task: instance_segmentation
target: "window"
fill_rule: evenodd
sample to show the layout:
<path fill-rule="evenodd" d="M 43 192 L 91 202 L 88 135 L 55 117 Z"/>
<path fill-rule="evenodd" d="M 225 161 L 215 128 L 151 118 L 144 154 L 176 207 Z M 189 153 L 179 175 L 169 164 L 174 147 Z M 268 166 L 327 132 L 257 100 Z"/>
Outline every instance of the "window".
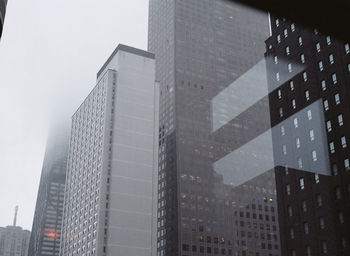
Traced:
<path fill-rule="evenodd" d="M 287 153 L 287 149 L 286 145 L 282 145 L 282 151 L 283 155 L 286 155 Z"/>
<path fill-rule="evenodd" d="M 189 245 L 187 244 L 182 244 L 182 250 L 185 251 L 189 251 Z"/>
<path fill-rule="evenodd" d="M 323 217 L 320 217 L 319 220 L 320 228 L 323 229 L 325 228 L 325 222 Z"/>
<path fill-rule="evenodd" d="M 320 43 L 316 43 L 316 49 L 318 53 L 319 51 L 320 53 L 321 49 Z"/>
<path fill-rule="evenodd" d="M 280 98 L 282 97 L 281 90 L 278 90 L 277 92 L 278 96 L 278 99 L 282 99 Z"/>
<path fill-rule="evenodd" d="M 340 200 L 341 198 L 341 191 L 340 187 L 337 187 L 335 190 L 335 196 L 336 200 Z"/>
<path fill-rule="evenodd" d="M 286 29 L 284 29 L 284 35 L 286 39 L 288 36 L 288 30 Z"/>
<path fill-rule="evenodd" d="M 312 152 L 312 159 L 315 163 L 317 160 L 317 153 L 314 149 Z"/>
<path fill-rule="evenodd" d="M 331 40 L 330 36 L 326 36 L 326 41 L 327 45 L 330 45 L 331 44 Z"/>
<path fill-rule="evenodd" d="M 282 106 L 279 110 L 280 117 L 283 117 L 283 109 Z"/>
<path fill-rule="evenodd" d="M 295 30 L 295 24 L 293 22 L 291 25 L 291 31 L 294 32 Z"/>
<path fill-rule="evenodd" d="M 286 55 L 290 55 L 290 47 L 288 45 L 285 49 L 286 53 Z"/>
<path fill-rule="evenodd" d="M 278 71 L 276 74 L 276 81 L 280 81 L 280 75 Z"/>
<path fill-rule="evenodd" d="M 345 51 L 345 53 L 348 54 L 350 53 L 350 48 L 349 43 L 347 43 L 344 45 Z"/>
<path fill-rule="evenodd" d="M 301 63 L 305 63 L 305 55 L 303 54 L 300 55 Z"/>
<path fill-rule="evenodd" d="M 333 131 L 332 130 L 332 127 L 331 122 L 329 119 L 326 123 L 328 133 L 329 132 Z"/>
<path fill-rule="evenodd" d="M 346 240 L 343 236 L 342 241 L 342 248 L 345 249 L 346 247 Z"/>
<path fill-rule="evenodd" d="M 303 44 L 302 37 L 300 35 L 298 38 L 298 44 L 301 46 Z"/>
<path fill-rule="evenodd" d="M 344 217 L 343 212 L 339 212 L 338 217 L 339 223 L 342 224 L 344 223 Z"/>
<path fill-rule="evenodd" d="M 322 197 L 319 193 L 316 197 L 317 206 L 321 207 L 323 203 L 322 201 Z"/>
<path fill-rule="evenodd" d="M 349 73 L 350 71 L 350 64 L 348 64 L 347 66 L 348 68 Z"/>
<path fill-rule="evenodd" d="M 324 240 L 322 243 L 322 252 L 323 254 L 327 254 L 327 250 L 328 252 L 327 248 L 327 244 Z"/>
<path fill-rule="evenodd" d="M 322 71 L 323 71 L 324 68 L 323 63 L 324 62 L 320 61 L 318 62 L 319 70 Z"/>
<path fill-rule="evenodd" d="M 281 128 L 281 136 L 284 136 L 285 134 L 285 127 L 283 125 L 279 128 Z"/>
<path fill-rule="evenodd" d="M 290 238 L 293 239 L 294 239 L 294 229 L 292 228 L 290 228 Z"/>
<path fill-rule="evenodd" d="M 291 74 L 292 70 L 292 64 L 289 63 L 288 66 L 288 72 L 290 72 Z"/>
<path fill-rule="evenodd" d="M 315 138 L 314 131 L 313 129 L 309 131 L 310 141 L 314 141 Z"/>
<path fill-rule="evenodd" d="M 292 108 L 295 109 L 296 109 L 296 103 L 295 99 L 292 99 Z"/>
<path fill-rule="evenodd" d="M 305 97 L 308 102 L 310 99 L 310 95 L 308 90 L 306 90 L 305 93 Z"/>
<path fill-rule="evenodd" d="M 303 200 L 301 204 L 303 212 L 307 212 L 307 204 L 305 200 Z"/>
<path fill-rule="evenodd" d="M 292 81 L 289 82 L 290 86 L 290 90 L 293 91 L 294 91 L 294 82 Z"/>
<path fill-rule="evenodd" d="M 299 186 L 302 191 L 305 187 L 305 183 L 304 178 L 299 178 Z"/>
<path fill-rule="evenodd" d="M 305 222 L 304 225 L 304 234 L 307 234 L 305 235 L 309 234 L 309 226 L 307 222 Z"/>
<path fill-rule="evenodd" d="M 293 216 L 293 211 L 291 206 L 289 206 L 287 207 L 288 213 L 289 218 L 290 217 Z"/>
<path fill-rule="evenodd" d="M 345 171 L 346 170 L 350 170 L 350 164 L 349 159 L 345 159 L 344 162 Z"/>
<path fill-rule="evenodd" d="M 305 83 L 307 80 L 307 73 L 305 72 L 303 72 L 303 79 Z"/>
<path fill-rule="evenodd" d="M 310 246 L 306 246 L 306 256 L 311 256 L 311 247 Z"/>
<path fill-rule="evenodd" d="M 334 55 L 332 54 L 329 55 L 329 60 L 330 64 L 334 64 Z"/>
<path fill-rule="evenodd" d="M 346 138 L 347 137 L 343 136 L 341 138 L 341 144 L 343 148 L 346 148 L 347 147 Z"/>
<path fill-rule="evenodd" d="M 337 76 L 335 72 L 334 74 L 333 72 L 332 77 L 333 84 L 337 84 Z"/>
<path fill-rule="evenodd" d="M 334 142 L 330 142 L 329 145 L 330 151 L 332 154 L 335 153 Z"/>
<path fill-rule="evenodd" d="M 334 95 L 336 105 L 340 104 L 340 97 L 339 93 L 338 93 Z"/>
<path fill-rule="evenodd" d="M 326 89 L 326 84 L 325 80 L 322 80 L 321 83 L 322 90 L 325 91 Z"/>
<path fill-rule="evenodd" d="M 324 100 L 323 104 L 324 102 L 324 109 L 325 111 L 329 110 L 329 107 L 328 100 Z"/>
<path fill-rule="evenodd" d="M 343 126 L 343 118 L 342 114 L 339 114 L 338 117 L 338 124 L 339 126 Z"/>
<path fill-rule="evenodd" d="M 300 148 L 300 139 L 298 138 L 296 138 L 296 147 L 299 148 Z"/>
<path fill-rule="evenodd" d="M 310 110 L 308 110 L 307 113 L 308 120 L 312 120 L 312 111 Z"/>
<path fill-rule="evenodd" d="M 315 182 L 317 185 L 320 181 L 319 176 L 319 174 L 315 173 Z"/>
<path fill-rule="evenodd" d="M 279 27 L 279 19 L 276 19 L 275 21 L 276 27 Z"/>
<path fill-rule="evenodd" d="M 287 195 L 290 195 L 291 193 L 290 185 L 288 183 L 286 186 L 286 191 Z"/>
<path fill-rule="evenodd" d="M 332 167 L 332 172 L 333 176 L 337 176 L 338 174 L 338 169 L 336 164 L 333 164 Z"/>
<path fill-rule="evenodd" d="M 274 56 L 274 63 L 277 64 L 278 64 L 278 57 L 276 56 Z"/>
<path fill-rule="evenodd" d="M 298 165 L 299 169 L 302 169 L 303 165 L 302 160 L 301 158 L 298 158 Z"/>
<path fill-rule="evenodd" d="M 277 42 L 280 43 L 281 41 L 281 37 L 278 33 L 277 38 Z"/>

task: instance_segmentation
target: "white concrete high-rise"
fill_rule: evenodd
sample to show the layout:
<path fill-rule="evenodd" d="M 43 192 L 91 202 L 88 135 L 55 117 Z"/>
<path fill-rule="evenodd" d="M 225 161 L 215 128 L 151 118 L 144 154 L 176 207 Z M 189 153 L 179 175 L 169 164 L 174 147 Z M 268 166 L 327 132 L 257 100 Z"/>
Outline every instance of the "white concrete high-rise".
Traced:
<path fill-rule="evenodd" d="M 153 244 L 155 242 L 154 233 L 156 221 L 151 212 L 156 210 L 157 171 L 158 161 L 158 86 L 155 80 L 155 60 L 154 55 L 148 52 L 123 45 L 119 45 L 97 74 L 97 84 L 72 117 L 72 125 L 67 170 L 66 185 L 60 253 L 61 256 L 90 256 L 99 255 L 148 256 L 152 254 Z"/>

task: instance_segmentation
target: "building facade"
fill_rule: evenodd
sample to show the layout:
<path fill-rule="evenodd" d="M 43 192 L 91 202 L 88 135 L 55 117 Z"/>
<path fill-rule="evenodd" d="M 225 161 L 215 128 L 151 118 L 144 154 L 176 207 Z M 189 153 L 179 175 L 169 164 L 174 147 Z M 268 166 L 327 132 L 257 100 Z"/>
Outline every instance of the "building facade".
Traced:
<path fill-rule="evenodd" d="M 152 216 L 153 208 L 157 204 L 153 201 L 157 180 L 154 172 L 157 165 L 157 142 L 156 138 L 158 129 L 158 87 L 155 81 L 155 62 L 153 54 L 137 49 L 120 44 L 97 74 L 97 84 L 72 117 L 72 127 L 68 158 L 68 166 L 65 195 L 63 225 L 60 255 L 65 256 L 78 255 L 87 256 L 100 255 L 151 255 L 153 236 L 152 230 L 156 223 Z"/>
<path fill-rule="evenodd" d="M 1 38 L 4 23 L 6 11 L 7 0 L 1 0 L 0 3 L 0 40 Z"/>
<path fill-rule="evenodd" d="M 67 159 L 70 128 L 69 122 L 62 122 L 51 129 L 49 133 L 39 186 L 37 199 L 33 222 L 28 254 L 29 256 L 50 255 L 58 255 L 59 253 L 63 206 Z"/>
<path fill-rule="evenodd" d="M 0 255 L 3 256 L 27 256 L 28 249 L 30 236 L 30 231 L 26 230 L 24 230 L 20 227 L 16 226 L 9 226 L 5 227 L 0 227 Z"/>
<path fill-rule="evenodd" d="M 265 46 L 264 41 L 269 37 L 269 22 L 268 15 L 228 1 L 169 1 L 151 0 L 149 8 L 149 26 L 148 49 L 156 54 L 156 79 L 160 81 L 160 100 L 159 163 L 157 255 L 161 256 L 166 255 L 281 255 L 277 206 L 272 140 L 266 72 L 266 67 L 264 58 Z"/>
<path fill-rule="evenodd" d="M 350 187 L 350 176 L 349 153 L 348 144 L 350 133 L 350 107 L 349 103 L 350 83 L 350 49 L 349 42 L 341 42 L 328 35 L 323 35 L 316 30 L 310 31 L 284 19 L 271 18 L 272 35 L 266 42 L 267 50 L 266 55 L 269 95 L 275 166 L 276 164 L 276 179 L 281 232 L 282 250 L 282 255 L 349 255 Z"/>

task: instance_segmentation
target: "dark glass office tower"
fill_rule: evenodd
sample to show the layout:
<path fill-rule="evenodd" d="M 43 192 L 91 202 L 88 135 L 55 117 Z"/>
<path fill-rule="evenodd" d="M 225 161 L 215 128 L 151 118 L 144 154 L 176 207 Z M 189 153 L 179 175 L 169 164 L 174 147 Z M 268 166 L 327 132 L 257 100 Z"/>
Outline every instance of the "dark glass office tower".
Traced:
<path fill-rule="evenodd" d="M 149 39 L 148 50 L 156 54 L 156 79 L 160 81 L 160 101 L 159 162 L 157 255 L 280 255 L 276 193 L 271 134 L 267 132 L 270 128 L 269 104 L 264 59 L 265 46 L 264 41 L 269 37 L 269 24 L 268 15 L 228 1 L 197 0 L 173 1 L 151 0 L 149 8 Z"/>
<path fill-rule="evenodd" d="M 283 19 L 271 18 L 272 35 L 266 42 L 267 49 L 266 56 L 270 108 L 274 157 L 276 169 L 276 180 L 279 218 L 281 231 L 281 243 L 282 255 L 350 255 L 350 230 L 349 226 L 350 216 L 350 167 L 349 162 L 350 154 L 348 145 L 350 133 L 350 47 L 348 42 L 340 42 L 328 35 L 323 35 L 316 30 L 310 31 Z"/>
<path fill-rule="evenodd" d="M 63 206 L 66 171 L 69 136 L 70 132 L 69 121 L 55 126 L 49 133 L 43 165 L 39 187 L 30 241 L 28 253 L 28 256 L 50 255 L 54 256 L 59 254 Z"/>
<path fill-rule="evenodd" d="M 7 0 L 0 0 L 0 40 L 1 38 L 3 27 L 4 22 L 5 18 L 6 10 Z"/>

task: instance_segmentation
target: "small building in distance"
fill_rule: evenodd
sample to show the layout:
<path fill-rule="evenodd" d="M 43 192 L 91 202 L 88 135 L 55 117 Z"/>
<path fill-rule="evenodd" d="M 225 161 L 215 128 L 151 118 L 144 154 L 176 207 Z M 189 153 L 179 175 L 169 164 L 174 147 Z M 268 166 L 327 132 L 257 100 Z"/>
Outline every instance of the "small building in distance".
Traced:
<path fill-rule="evenodd" d="M 0 227 L 0 256 L 27 256 L 28 250 L 29 241 L 31 232 L 27 230 L 24 230 L 22 227 L 16 226 L 16 219 L 18 208 L 17 206 L 16 208 L 16 212 L 13 224 L 12 226 L 2 227 Z"/>

